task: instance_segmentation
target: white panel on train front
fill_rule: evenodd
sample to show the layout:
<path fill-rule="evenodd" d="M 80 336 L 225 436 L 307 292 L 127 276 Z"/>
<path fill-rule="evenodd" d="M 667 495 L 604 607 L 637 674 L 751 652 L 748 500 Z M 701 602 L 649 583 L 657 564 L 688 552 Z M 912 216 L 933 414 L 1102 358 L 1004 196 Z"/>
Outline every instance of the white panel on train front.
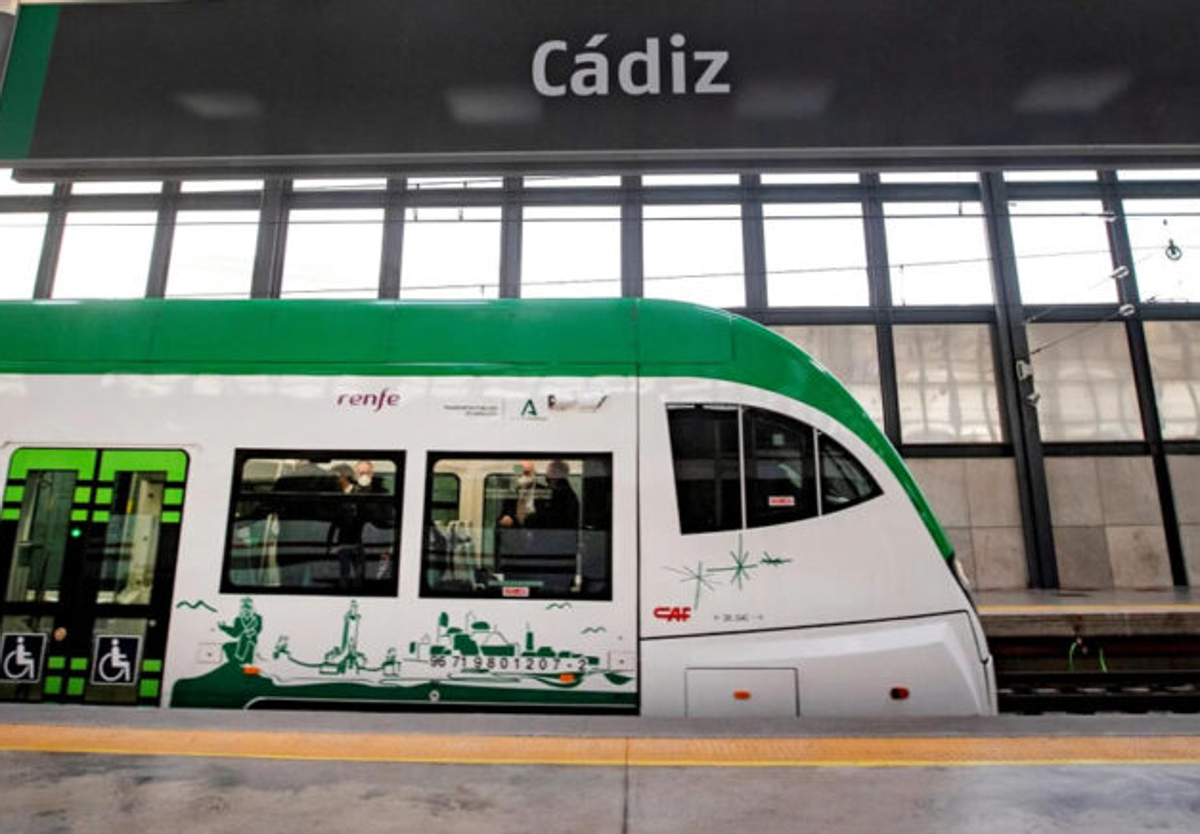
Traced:
<path fill-rule="evenodd" d="M 799 714 L 804 717 L 985 715 L 995 712 L 990 700 L 987 668 L 979 662 L 965 613 L 916 619 L 747 634 L 731 634 L 643 641 L 642 713 L 662 717 L 692 712 L 692 671 L 699 667 L 723 669 L 732 683 L 738 670 L 746 673 L 761 669 L 789 669 L 797 673 Z M 725 717 L 740 715 L 742 704 L 728 693 L 747 688 L 731 685 L 707 703 L 724 708 L 712 714 Z"/>
<path fill-rule="evenodd" d="M 915 507 L 887 466 L 865 443 L 827 415 L 807 405 L 757 388 L 719 381 L 642 379 L 641 446 L 642 555 L 641 632 L 643 638 L 747 631 L 872 620 L 969 608 L 967 599 L 953 579 Z M 703 404 L 759 407 L 803 423 L 831 436 L 868 470 L 883 493 L 846 509 L 781 524 L 682 534 L 667 415 L 668 405 Z"/>
<path fill-rule="evenodd" d="M 797 673 L 795 669 L 689 668 L 686 672 L 686 716 L 700 718 L 763 718 L 796 717 L 799 713 Z"/>

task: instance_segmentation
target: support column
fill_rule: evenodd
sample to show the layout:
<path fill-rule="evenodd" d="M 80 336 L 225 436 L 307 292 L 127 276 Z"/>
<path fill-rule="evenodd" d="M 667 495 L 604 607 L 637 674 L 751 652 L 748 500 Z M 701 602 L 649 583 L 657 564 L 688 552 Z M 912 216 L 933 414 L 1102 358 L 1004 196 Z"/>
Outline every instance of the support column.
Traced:
<path fill-rule="evenodd" d="M 522 255 L 523 217 L 520 197 L 523 186 L 521 177 L 505 177 L 503 181 L 504 194 L 501 210 L 501 232 L 500 245 L 501 255 L 499 281 L 499 297 L 504 298 L 519 298 Z"/>
<path fill-rule="evenodd" d="M 400 295 L 401 270 L 406 208 L 406 179 L 389 179 L 387 185 L 379 282 L 379 298 L 384 299 L 398 299 Z"/>
<path fill-rule="evenodd" d="M 768 303 L 765 255 L 765 234 L 760 186 L 761 178 L 758 174 L 741 175 L 742 194 L 741 205 L 741 220 L 744 263 L 745 307 L 753 311 L 766 310 Z"/>
<path fill-rule="evenodd" d="M 1160 419 L 1140 305 L 1141 301 L 1137 280 L 1135 264 L 1122 202 L 1119 196 L 1115 171 L 1100 171 L 1104 209 L 1112 219 L 1106 226 L 1114 270 L 1123 267 L 1128 269 L 1127 277 L 1117 281 L 1119 303 L 1133 305 L 1133 313 L 1125 317 L 1125 326 L 1135 380 L 1143 432 L 1152 456 L 1173 584 L 1186 587 L 1189 581 Z"/>
<path fill-rule="evenodd" d="M 634 298 L 642 297 L 644 293 L 644 248 L 643 205 L 641 187 L 641 178 L 637 176 L 622 176 L 621 181 L 622 196 L 620 221 L 621 225 L 621 297 Z"/>
<path fill-rule="evenodd" d="M 165 181 L 159 200 L 155 235 L 152 247 L 145 294 L 147 298 L 164 298 L 173 246 L 178 208 L 178 200 L 181 188 L 179 180 Z"/>
<path fill-rule="evenodd" d="M 291 189 L 291 181 L 275 178 L 265 181 L 262 196 L 257 245 L 251 291 L 251 298 L 280 298 L 284 251 L 286 245 L 287 227 Z"/>
<path fill-rule="evenodd" d="M 52 195 L 51 202 L 35 284 L 33 298 L 38 299 L 47 299 L 53 296 L 54 283 L 61 249 L 67 211 L 67 203 L 71 190 L 71 184 L 60 182 L 55 185 Z"/>
<path fill-rule="evenodd" d="M 1014 453 L 1030 583 L 1037 588 L 1058 588 L 1059 582 L 1046 475 L 1036 407 L 1028 401 L 1035 388 L 1033 377 L 1019 378 L 1016 361 L 1029 362 L 1029 353 L 1004 181 L 1000 172 L 981 173 L 980 184 L 985 217 L 997 318 L 996 348 L 1002 373 L 997 377 Z"/>
<path fill-rule="evenodd" d="M 862 174 L 861 180 L 865 187 L 862 207 L 868 271 L 869 303 L 875 317 L 878 362 L 880 375 L 884 428 L 886 436 L 899 449 L 902 439 L 892 320 L 892 300 L 888 267 L 888 257 L 882 200 L 879 193 L 879 175 L 875 173 Z"/>

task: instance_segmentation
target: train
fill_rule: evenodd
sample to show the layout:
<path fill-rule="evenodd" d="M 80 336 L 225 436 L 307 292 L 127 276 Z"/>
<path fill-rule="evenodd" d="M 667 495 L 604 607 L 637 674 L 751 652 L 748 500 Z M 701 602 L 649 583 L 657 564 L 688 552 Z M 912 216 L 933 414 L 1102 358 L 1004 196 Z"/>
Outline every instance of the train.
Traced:
<path fill-rule="evenodd" d="M 634 299 L 446 301 L 133 300 L 0 302 L 0 584 L 0 700 L 200 708 L 588 712 L 705 718 L 989 715 L 997 708 L 991 655 L 949 541 L 916 482 L 880 429 L 836 379 L 801 349 L 767 328 L 731 313 L 678 302 Z"/>

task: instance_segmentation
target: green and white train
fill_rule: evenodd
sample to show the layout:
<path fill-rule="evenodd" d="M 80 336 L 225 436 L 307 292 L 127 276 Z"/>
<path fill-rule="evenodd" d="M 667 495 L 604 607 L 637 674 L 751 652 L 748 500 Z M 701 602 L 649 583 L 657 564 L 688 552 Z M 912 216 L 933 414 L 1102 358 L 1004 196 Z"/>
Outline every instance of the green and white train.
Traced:
<path fill-rule="evenodd" d="M 202 707 L 606 711 L 662 716 L 970 715 L 995 711 L 994 675 L 981 626 L 954 570 L 952 548 L 908 470 L 875 424 L 830 373 L 786 340 L 738 316 L 683 304 L 645 300 L 440 302 L 129 301 L 0 303 L 0 471 L 4 476 L 0 526 L 0 697 L 5 700 Z"/>

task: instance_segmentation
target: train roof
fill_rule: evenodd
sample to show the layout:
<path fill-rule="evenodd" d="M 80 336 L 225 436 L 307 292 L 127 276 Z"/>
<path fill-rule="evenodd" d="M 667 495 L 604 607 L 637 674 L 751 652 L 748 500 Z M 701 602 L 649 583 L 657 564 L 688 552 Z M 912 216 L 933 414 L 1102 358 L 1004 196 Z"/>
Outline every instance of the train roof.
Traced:
<path fill-rule="evenodd" d="M 860 405 L 826 369 L 791 343 L 766 328 L 728 312 L 677 302 L 645 299 L 558 300 L 500 300 L 469 302 L 290 300 L 201 301 L 140 299 L 116 301 L 0 301 L 0 374 L 196 374 L 426 376 L 579 376 L 624 375 L 714 378 L 760 387 L 806 403 L 840 421 L 878 454 L 902 483 L 944 556 L 954 551 L 900 456 Z"/>

